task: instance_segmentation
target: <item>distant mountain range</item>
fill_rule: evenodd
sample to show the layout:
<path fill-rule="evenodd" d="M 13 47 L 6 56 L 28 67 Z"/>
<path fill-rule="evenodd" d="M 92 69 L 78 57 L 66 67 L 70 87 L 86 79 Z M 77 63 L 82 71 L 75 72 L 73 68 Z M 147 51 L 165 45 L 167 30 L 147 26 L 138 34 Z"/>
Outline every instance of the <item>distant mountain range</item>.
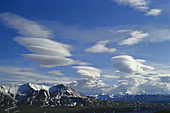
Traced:
<path fill-rule="evenodd" d="M 104 95 L 100 94 L 96 96 L 94 96 L 98 99 L 103 100 L 107 100 L 122 101 L 136 101 L 151 102 L 170 102 L 170 95 L 149 95 L 145 94 L 135 95 L 127 95 L 129 94 L 123 95 L 114 95 L 116 96 L 110 95 Z"/>

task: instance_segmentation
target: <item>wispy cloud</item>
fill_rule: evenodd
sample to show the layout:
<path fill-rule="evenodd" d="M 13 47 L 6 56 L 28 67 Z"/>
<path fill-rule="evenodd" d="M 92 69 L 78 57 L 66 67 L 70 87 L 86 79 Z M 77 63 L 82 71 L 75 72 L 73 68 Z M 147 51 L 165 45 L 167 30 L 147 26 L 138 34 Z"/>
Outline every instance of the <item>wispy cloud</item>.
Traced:
<path fill-rule="evenodd" d="M 148 38 L 147 37 L 145 41 L 154 42 L 155 43 L 167 41 L 170 41 L 170 28 L 168 26 L 156 25 L 145 25 L 147 26 L 143 26 L 143 29 L 149 33 L 149 37 Z"/>
<path fill-rule="evenodd" d="M 109 30 L 110 32 L 117 33 L 122 33 L 131 32 L 133 30 L 129 29 L 122 29 L 118 30 Z"/>
<path fill-rule="evenodd" d="M 78 60 L 76 62 L 77 65 L 82 65 L 84 66 L 89 65 L 93 65 L 91 63 L 85 62 Z"/>
<path fill-rule="evenodd" d="M 62 76 L 60 76 L 56 77 L 56 73 L 58 75 L 60 75 L 58 74 L 63 75 L 60 71 L 56 70 L 54 70 L 47 72 L 42 72 L 37 70 L 33 68 L 27 67 L 11 66 L 2 66 L 1 64 L 0 69 L 0 73 L 1 83 L 5 82 L 8 83 L 29 83 L 27 82 L 36 83 L 45 83 L 53 85 L 58 84 L 68 84 L 76 80 L 77 80 L 77 78 Z"/>
<path fill-rule="evenodd" d="M 140 11 L 144 11 L 148 9 L 149 9 L 148 4 L 148 2 L 144 0 L 112 0 L 118 2 L 119 4 L 128 5 Z"/>
<path fill-rule="evenodd" d="M 81 46 L 82 47 L 86 47 L 87 49 L 87 44 L 91 43 L 98 42 L 104 39 L 106 40 L 110 40 L 110 43 L 119 43 L 123 40 L 125 40 L 129 38 L 132 38 L 132 32 L 135 32 L 136 32 L 136 36 L 139 35 L 144 37 L 144 38 L 137 38 L 135 43 L 133 44 L 138 44 L 141 42 L 157 42 L 170 41 L 170 28 L 167 26 L 155 24 L 134 25 L 116 26 L 102 27 L 98 27 L 91 29 L 84 29 L 80 26 L 68 26 L 57 23 L 58 24 L 54 24 L 55 28 L 55 32 L 57 32 L 56 37 L 65 40 L 70 40 L 78 41 Z M 108 48 L 110 47 L 107 47 L 108 42 L 104 47 Z M 135 37 L 135 33 L 134 33 L 134 37 Z M 94 44 L 95 45 L 98 43 Z M 145 37 L 143 36 L 147 36 Z M 65 32 L 66 31 L 68 32 Z"/>
<path fill-rule="evenodd" d="M 43 79 L 49 80 L 51 79 L 55 79 L 55 77 L 53 76 L 49 76 L 44 73 L 39 72 L 37 71 L 33 68 L 25 67 L 9 66 L 0 66 L 0 75 L 2 80 L 12 81 L 29 82 L 35 82 L 36 80 Z"/>
<path fill-rule="evenodd" d="M 145 15 L 150 16 L 150 15 L 153 16 L 157 16 L 161 14 L 162 10 L 160 9 L 151 9 L 151 10 L 145 13 Z"/>
<path fill-rule="evenodd" d="M 13 28 L 17 30 L 19 34 L 26 36 L 29 36 L 41 38 L 51 38 L 53 35 L 52 31 L 45 27 L 41 25 L 36 22 L 29 20 L 26 19 L 20 16 L 10 13 L 1 13 L 0 16 L 1 20 L 5 22 L 8 27 Z"/>
<path fill-rule="evenodd" d="M 111 41 L 107 40 L 104 40 L 106 41 L 99 41 L 93 46 L 89 48 L 85 49 L 85 51 L 93 53 L 112 53 L 116 51 L 116 49 L 114 48 L 109 48 L 105 46 Z"/>
<path fill-rule="evenodd" d="M 109 79 L 116 79 L 120 78 L 120 76 L 110 75 L 102 75 L 102 77 Z"/>
<path fill-rule="evenodd" d="M 48 73 L 55 75 L 65 75 L 58 70 L 53 70 L 48 72 Z"/>
<path fill-rule="evenodd" d="M 150 25 L 145 25 L 137 26 L 137 27 L 133 29 L 128 29 L 132 27 L 130 27 L 126 29 L 122 29 L 113 30 L 109 31 L 113 33 L 113 37 L 119 37 L 120 39 L 121 40 L 117 41 L 117 44 L 120 45 L 124 43 L 124 45 L 132 45 L 139 44 L 141 42 L 150 42 L 155 43 L 167 41 L 170 41 L 170 30 L 169 26 L 160 25 L 152 24 L 148 24 Z M 131 37 L 127 38 L 128 34 Z M 112 28 L 114 29 L 114 27 Z"/>
<path fill-rule="evenodd" d="M 131 45 L 138 44 L 141 40 L 142 42 L 142 39 L 149 36 L 149 34 L 148 33 L 144 33 L 141 31 L 139 31 L 135 30 L 137 31 L 132 31 L 130 34 L 131 37 L 127 39 L 123 40 L 117 44 L 120 45 Z"/>
<path fill-rule="evenodd" d="M 163 9 L 151 9 L 149 6 L 149 2 L 145 0 L 111 0 L 114 1 L 120 4 L 121 5 L 127 5 L 137 10 L 137 11 L 144 12 L 145 12 L 145 15 L 150 16 L 157 16 L 161 14 L 162 10 Z"/>
<path fill-rule="evenodd" d="M 48 72 L 48 73 L 55 75 L 65 75 L 58 70 L 53 70 Z"/>

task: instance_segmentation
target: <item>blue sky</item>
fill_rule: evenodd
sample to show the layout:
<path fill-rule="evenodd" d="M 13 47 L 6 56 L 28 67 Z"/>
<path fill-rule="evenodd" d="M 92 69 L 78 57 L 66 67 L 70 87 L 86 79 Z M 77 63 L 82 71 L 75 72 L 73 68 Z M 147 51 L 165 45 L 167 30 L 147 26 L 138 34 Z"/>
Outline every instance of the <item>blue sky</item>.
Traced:
<path fill-rule="evenodd" d="M 169 21 L 170 17 L 169 8 L 170 2 L 167 0 L 159 0 L 155 1 L 151 0 L 72 0 L 31 0 L 27 1 L 17 0 L 0 0 L 0 36 L 1 34 L 0 49 L 0 71 L 1 83 L 25 83 L 29 82 L 36 83 L 40 83 L 57 84 L 62 83 L 67 84 L 77 90 L 88 94 L 92 90 L 94 95 L 99 93 L 116 94 L 129 93 L 133 94 L 140 93 L 165 94 L 170 93 L 169 84 L 170 77 L 169 73 L 170 63 L 170 51 L 170 26 Z"/>

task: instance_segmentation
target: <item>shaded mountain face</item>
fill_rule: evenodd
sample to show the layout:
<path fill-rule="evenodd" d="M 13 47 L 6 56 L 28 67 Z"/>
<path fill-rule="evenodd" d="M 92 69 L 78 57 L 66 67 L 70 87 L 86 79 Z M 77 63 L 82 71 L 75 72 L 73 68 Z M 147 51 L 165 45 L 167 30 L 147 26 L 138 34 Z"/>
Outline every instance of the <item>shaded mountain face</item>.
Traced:
<path fill-rule="evenodd" d="M 36 106 L 44 107 L 51 106 L 49 107 L 62 106 L 94 106 L 96 105 L 94 104 L 99 102 L 99 100 L 85 96 L 82 94 L 78 92 L 73 89 L 62 84 L 50 87 L 49 86 L 32 84 L 30 83 L 28 83 L 23 85 L 17 86 L 2 85 L 0 88 L 0 105 L 7 105 L 7 104 L 11 105 L 15 104 L 17 105 Z"/>
<path fill-rule="evenodd" d="M 11 106 L 16 105 L 16 100 L 14 99 L 10 96 L 2 92 L 0 92 L 0 105 L 3 106 Z"/>
<path fill-rule="evenodd" d="M 62 84 L 56 86 L 54 86 L 49 89 L 49 91 L 52 95 L 53 94 L 60 96 L 74 97 L 78 97 L 77 98 L 79 97 L 82 98 L 86 98 L 86 96 L 82 95 L 84 94 L 79 93 L 71 88 L 66 86 Z"/>

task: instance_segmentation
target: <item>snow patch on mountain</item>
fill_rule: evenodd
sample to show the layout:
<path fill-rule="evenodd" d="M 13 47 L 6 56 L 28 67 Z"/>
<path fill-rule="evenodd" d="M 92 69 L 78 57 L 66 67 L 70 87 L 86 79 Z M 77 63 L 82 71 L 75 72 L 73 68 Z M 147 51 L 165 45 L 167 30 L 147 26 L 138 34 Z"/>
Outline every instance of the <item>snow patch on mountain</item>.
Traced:
<path fill-rule="evenodd" d="M 51 87 L 43 85 L 39 85 L 31 83 L 26 83 L 28 84 L 21 85 L 18 90 L 17 93 L 23 94 L 27 92 L 28 90 L 32 89 L 36 91 L 40 91 L 42 89 L 48 91 L 49 91 L 49 88 Z"/>

